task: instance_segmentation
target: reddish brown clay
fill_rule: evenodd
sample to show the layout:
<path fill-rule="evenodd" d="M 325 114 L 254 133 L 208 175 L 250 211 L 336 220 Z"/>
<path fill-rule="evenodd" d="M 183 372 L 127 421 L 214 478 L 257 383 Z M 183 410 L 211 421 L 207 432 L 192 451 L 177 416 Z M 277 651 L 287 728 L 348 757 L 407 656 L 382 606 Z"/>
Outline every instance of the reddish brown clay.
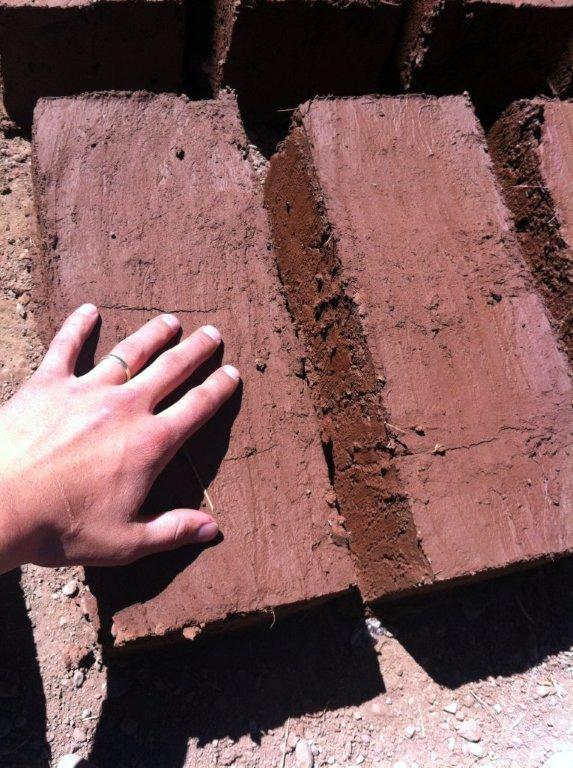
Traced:
<path fill-rule="evenodd" d="M 224 537 L 216 546 L 159 556 L 130 567 L 91 573 L 104 633 L 111 628 L 116 646 L 143 639 L 195 636 L 203 627 L 254 614 L 268 616 L 306 601 L 318 600 L 349 589 L 354 577 L 346 540 L 336 511 L 311 400 L 302 375 L 302 355 L 279 289 L 259 180 L 252 168 L 235 101 L 227 95 L 214 101 L 192 103 L 182 97 L 139 95 L 98 95 L 40 101 L 36 109 L 34 135 L 34 181 L 44 260 L 35 275 L 45 294 L 45 306 L 39 317 L 46 342 L 68 311 L 87 299 L 99 305 L 103 320 L 97 356 L 159 311 L 175 312 L 182 321 L 186 333 L 207 322 L 216 324 L 225 338 L 225 359 L 239 366 L 245 380 L 241 403 L 236 399 L 188 445 L 165 472 L 143 510 L 149 512 L 180 506 L 206 505 L 206 488 Z"/>
<path fill-rule="evenodd" d="M 563 554 L 573 549 L 571 430 L 571 388 L 566 358 L 560 351 L 542 303 L 513 238 L 510 219 L 495 182 L 482 133 L 465 98 L 369 98 L 315 101 L 300 108 L 285 144 L 272 161 L 265 189 L 282 281 L 311 362 L 307 367 L 316 408 L 321 415 L 324 441 L 331 447 L 331 470 L 360 574 L 361 589 L 367 600 L 410 590 L 421 584 L 443 584 Z"/>
<path fill-rule="evenodd" d="M 516 102 L 503 114 L 490 131 L 488 141 L 495 167 L 502 185 L 507 203 L 514 215 L 518 236 L 524 253 L 540 286 L 554 321 L 556 331 L 566 347 L 569 358 L 573 363 L 573 109 L 573 103 L 540 99 Z"/>
<path fill-rule="evenodd" d="M 465 90 L 469 91 L 474 102 L 486 118 L 519 97 L 565 90 L 570 79 L 570 59 L 567 52 L 568 41 L 573 32 L 573 3 L 569 0 L 528 0 L 524 2 L 512 0 L 414 0 L 409 6 L 398 47 L 397 61 L 403 85 L 410 90 L 437 94 L 460 93 Z"/>
<path fill-rule="evenodd" d="M 393 44 L 401 11 L 401 0 L 216 0 L 213 59 L 211 65 L 212 82 L 216 90 L 222 85 L 231 85 L 237 92 L 240 106 L 248 111 L 263 112 L 297 107 L 301 102 L 318 94 L 350 95 L 377 91 L 383 68 Z"/>
<path fill-rule="evenodd" d="M 25 127 L 30 127 L 34 105 L 39 97 L 65 95 L 104 89 L 121 89 L 132 90 L 143 88 L 153 91 L 175 91 L 181 88 L 184 27 L 184 8 L 181 0 L 0 0 L 0 53 L 5 109 L 12 122 Z"/>

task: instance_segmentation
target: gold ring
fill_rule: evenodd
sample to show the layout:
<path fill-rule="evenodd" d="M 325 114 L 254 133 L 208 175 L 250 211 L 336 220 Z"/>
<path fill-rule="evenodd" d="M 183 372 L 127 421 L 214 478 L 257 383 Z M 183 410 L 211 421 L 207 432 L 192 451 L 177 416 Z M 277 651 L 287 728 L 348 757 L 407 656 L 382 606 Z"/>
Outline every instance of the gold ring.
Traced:
<path fill-rule="evenodd" d="M 131 378 L 131 372 L 129 367 L 127 363 L 118 355 L 111 353 L 109 353 L 102 358 L 102 361 L 108 359 L 120 364 L 123 369 L 125 373 L 126 379 L 126 384 Z"/>

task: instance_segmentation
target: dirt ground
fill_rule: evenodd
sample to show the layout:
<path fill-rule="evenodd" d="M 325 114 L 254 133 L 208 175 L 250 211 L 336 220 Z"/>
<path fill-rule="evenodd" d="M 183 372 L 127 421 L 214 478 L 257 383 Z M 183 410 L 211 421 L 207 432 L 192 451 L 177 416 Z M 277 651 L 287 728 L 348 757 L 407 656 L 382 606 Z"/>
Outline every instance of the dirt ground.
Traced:
<path fill-rule="evenodd" d="M 476 765 L 491 768 L 538 768 L 554 753 L 573 751 L 573 565 L 571 558 L 520 574 L 387 606 L 366 617 L 357 598 L 349 597 L 273 624 L 272 617 L 260 628 L 123 658 L 103 658 L 87 616 L 81 568 L 48 570 L 30 566 L 0 578 L 0 767 L 5 768 L 47 768 L 69 752 L 77 752 L 99 768 L 205 768 L 215 766 L 287 768 L 321 766 L 412 768 Z M 0 140 L 0 394 L 5 400 L 38 363 L 42 353 L 30 311 L 30 264 L 33 252 L 29 144 L 23 137 Z M 572 755 L 559 768 L 573 765 Z"/>

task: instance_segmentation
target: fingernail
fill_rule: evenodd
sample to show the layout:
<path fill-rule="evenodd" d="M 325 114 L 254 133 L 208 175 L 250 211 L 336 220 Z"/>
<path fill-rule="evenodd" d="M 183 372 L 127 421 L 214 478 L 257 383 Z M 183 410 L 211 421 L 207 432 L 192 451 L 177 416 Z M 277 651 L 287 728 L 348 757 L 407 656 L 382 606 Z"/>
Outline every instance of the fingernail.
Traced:
<path fill-rule="evenodd" d="M 98 313 L 97 307 L 93 304 L 89 303 L 85 303 L 78 308 L 76 312 L 86 315 L 92 315 Z"/>
<path fill-rule="evenodd" d="M 221 335 L 217 328 L 211 325 L 203 326 L 201 330 L 217 343 L 220 343 L 221 339 Z"/>
<path fill-rule="evenodd" d="M 210 541 L 218 534 L 219 530 L 218 525 L 213 521 L 201 525 L 197 532 L 195 536 L 195 541 L 201 543 Z"/>
<path fill-rule="evenodd" d="M 170 314 L 165 314 L 160 317 L 172 330 L 178 330 L 180 327 L 180 323 L 178 319 L 174 315 Z"/>
<path fill-rule="evenodd" d="M 237 382 L 240 381 L 240 374 L 238 370 L 234 366 L 230 365 L 223 365 L 222 369 L 230 378 Z"/>

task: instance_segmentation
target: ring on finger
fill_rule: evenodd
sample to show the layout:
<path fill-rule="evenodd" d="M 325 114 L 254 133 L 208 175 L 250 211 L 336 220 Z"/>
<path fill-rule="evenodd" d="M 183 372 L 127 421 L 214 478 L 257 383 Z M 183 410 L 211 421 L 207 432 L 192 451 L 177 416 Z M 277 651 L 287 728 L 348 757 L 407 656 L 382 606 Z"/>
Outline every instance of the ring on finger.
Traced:
<path fill-rule="evenodd" d="M 101 362 L 105 360 L 110 360 L 118 364 L 123 368 L 126 378 L 125 383 L 127 383 L 132 377 L 131 371 L 129 366 L 123 358 L 118 355 L 113 353 L 109 353 L 102 358 Z"/>

